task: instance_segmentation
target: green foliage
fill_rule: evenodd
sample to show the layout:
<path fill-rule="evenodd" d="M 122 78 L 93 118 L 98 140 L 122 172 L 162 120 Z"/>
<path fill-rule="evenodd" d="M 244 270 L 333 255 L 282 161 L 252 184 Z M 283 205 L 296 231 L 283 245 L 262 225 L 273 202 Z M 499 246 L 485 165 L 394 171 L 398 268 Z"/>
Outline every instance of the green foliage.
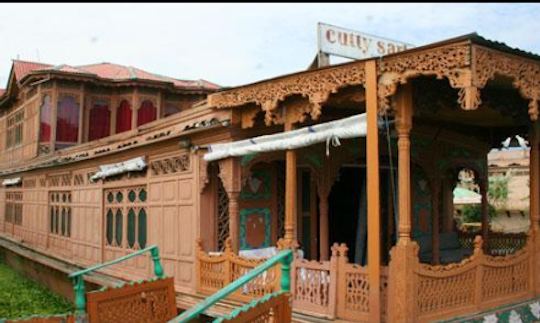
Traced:
<path fill-rule="evenodd" d="M 508 186 L 509 178 L 506 176 L 498 176 L 494 177 L 490 177 L 489 180 L 488 197 L 491 203 L 492 203 L 499 209 L 504 209 L 508 198 Z"/>
<path fill-rule="evenodd" d="M 482 207 L 479 203 L 474 205 L 467 205 L 463 206 L 462 211 L 462 218 L 464 223 L 479 222 L 481 222 Z M 488 215 L 489 215 L 489 219 L 493 218 L 496 214 L 496 210 L 494 206 L 490 204 L 489 206 L 489 210 Z"/>
<path fill-rule="evenodd" d="M 73 310 L 73 304 L 67 300 L 55 294 L 38 284 L 22 276 L 4 264 L 0 262 L 0 318 L 6 318 L 10 319 L 24 317 L 37 314 L 41 315 L 64 314 Z"/>

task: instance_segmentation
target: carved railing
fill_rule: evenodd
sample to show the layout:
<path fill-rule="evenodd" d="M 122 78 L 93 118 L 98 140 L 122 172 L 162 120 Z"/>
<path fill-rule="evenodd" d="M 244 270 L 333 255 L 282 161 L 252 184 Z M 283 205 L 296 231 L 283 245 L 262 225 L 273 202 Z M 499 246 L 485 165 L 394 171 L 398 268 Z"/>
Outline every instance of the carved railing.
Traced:
<path fill-rule="evenodd" d="M 280 292 L 269 294 L 261 298 L 251 302 L 223 317 L 214 320 L 213 323 L 233 323 L 256 322 L 272 322 L 276 323 L 281 322 L 290 322 L 292 313 L 291 314 L 290 297 L 288 293 L 280 291 Z"/>
<path fill-rule="evenodd" d="M 417 258 L 412 279 L 415 283 L 415 313 L 420 321 L 439 319 L 455 315 L 485 310 L 509 302 L 514 302 L 534 296 L 533 275 L 532 241 L 511 255 L 501 256 L 494 256 L 483 254 L 481 237 L 477 236 L 474 241 L 474 254 L 469 258 L 465 259 L 459 263 L 442 266 L 433 266 L 419 263 Z"/>
<path fill-rule="evenodd" d="M 489 232 L 487 241 L 484 241 L 485 252 L 492 256 L 499 256 L 510 255 L 521 249 L 526 245 L 527 239 L 527 233 L 511 233 Z M 459 239 L 462 247 L 472 249 L 474 246 L 474 240 L 476 235 L 480 235 L 482 233 L 464 232 L 459 232 Z"/>
<path fill-rule="evenodd" d="M 197 291 L 204 294 L 211 294 L 223 288 L 247 273 L 263 262 L 264 259 L 260 260 L 243 258 L 232 251 L 230 240 L 227 240 L 224 252 L 220 253 L 207 253 L 203 251 L 200 240 L 197 243 L 197 262 L 196 266 L 197 280 Z M 232 299 L 240 301 L 249 301 L 277 291 L 279 290 L 280 276 L 279 265 L 269 269 L 259 276 L 256 277 L 240 289 L 228 296 Z"/>
<path fill-rule="evenodd" d="M 333 244 L 332 249 L 332 255 L 330 261 L 312 261 L 295 258 L 291 267 L 291 288 L 292 302 L 294 311 L 309 315 L 330 318 L 339 318 L 354 321 L 364 321 L 369 320 L 369 280 L 367 268 L 354 264 L 349 263 L 347 255 L 348 249 L 345 244 Z M 198 292 L 205 294 L 212 293 L 233 281 L 235 268 L 244 268 L 241 270 L 248 270 L 262 261 L 248 260 L 234 254 L 228 245 L 223 253 L 205 253 L 199 245 L 197 252 L 197 270 Z M 266 277 L 253 282 L 252 286 L 247 286 L 230 295 L 230 298 L 241 301 L 251 300 L 278 290 L 280 278 L 278 269 L 273 273 L 268 272 Z M 381 303 L 382 317 L 386 316 L 386 305 L 388 274 L 387 267 L 383 267 L 381 275 Z"/>

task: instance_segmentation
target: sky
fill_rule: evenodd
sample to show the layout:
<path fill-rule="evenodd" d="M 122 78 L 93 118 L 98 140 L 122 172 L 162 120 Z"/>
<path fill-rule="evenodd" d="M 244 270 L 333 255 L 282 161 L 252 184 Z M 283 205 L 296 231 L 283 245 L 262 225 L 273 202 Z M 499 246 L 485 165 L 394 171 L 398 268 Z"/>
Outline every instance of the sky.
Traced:
<path fill-rule="evenodd" d="M 182 79 L 205 79 L 223 86 L 235 86 L 306 69 L 312 61 L 317 51 L 317 22 L 323 22 L 417 45 L 421 45 L 473 32 L 493 40 L 502 41 L 513 47 L 540 53 L 540 4 L 431 4 L 371 3 L 281 4 L 277 3 L 231 4 L 206 3 L 86 4 L 31 4 L 1 3 L 0 8 L 0 88 L 5 88 L 11 66 L 11 58 L 54 64 L 80 65 L 103 62 L 108 62 L 137 67 L 147 71 Z M 335 58 L 333 62 L 344 61 Z"/>

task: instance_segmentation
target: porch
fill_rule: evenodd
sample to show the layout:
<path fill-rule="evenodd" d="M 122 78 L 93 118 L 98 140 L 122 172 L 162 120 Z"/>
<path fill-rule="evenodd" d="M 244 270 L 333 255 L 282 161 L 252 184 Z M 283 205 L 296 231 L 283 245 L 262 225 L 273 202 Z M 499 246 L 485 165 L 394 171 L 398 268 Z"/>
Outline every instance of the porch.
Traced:
<path fill-rule="evenodd" d="M 217 291 L 260 263 L 254 256 L 272 252 L 271 247 L 298 249 L 291 270 L 293 311 L 315 317 L 356 321 L 384 321 L 399 322 L 428 321 L 481 312 L 500 305 L 531 299 L 540 293 L 540 288 L 534 274 L 539 265 L 538 249 L 540 128 L 537 121 L 540 86 L 538 57 L 525 57 L 522 52 L 505 48 L 473 34 L 373 60 L 359 61 L 286 76 L 210 95 L 209 105 L 232 110 L 235 141 L 250 140 L 257 146 L 261 135 L 280 135 L 365 114 L 365 133 L 345 138 L 330 136 L 325 140 L 293 148 L 260 148 L 258 152 L 234 152 L 234 145 L 227 148 L 228 154 L 214 160 L 207 158 L 213 147 L 201 153 L 201 231 L 196 253 L 196 291 L 204 295 Z M 531 228 L 527 234 L 496 234 L 489 229 L 487 153 L 506 138 L 517 134 L 528 140 L 530 149 L 530 208 Z M 452 193 L 463 172 L 470 173 L 481 196 L 482 225 L 480 231 L 470 235 L 457 229 Z M 276 291 L 279 283 L 279 270 L 268 272 L 230 298 L 245 301 Z"/>

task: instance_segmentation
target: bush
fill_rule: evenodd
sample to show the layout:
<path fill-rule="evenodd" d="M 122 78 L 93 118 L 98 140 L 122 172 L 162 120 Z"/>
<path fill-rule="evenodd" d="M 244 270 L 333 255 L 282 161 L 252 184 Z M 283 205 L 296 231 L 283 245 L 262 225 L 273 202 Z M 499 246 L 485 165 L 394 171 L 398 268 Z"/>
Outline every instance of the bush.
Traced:
<path fill-rule="evenodd" d="M 465 205 L 462 209 L 462 213 L 463 215 L 462 220 L 464 223 L 477 222 L 481 222 L 482 216 L 482 208 L 481 204 L 477 204 L 473 205 Z M 490 204 L 489 206 L 488 219 L 489 219 L 493 218 L 496 214 L 496 210 L 494 206 Z"/>

